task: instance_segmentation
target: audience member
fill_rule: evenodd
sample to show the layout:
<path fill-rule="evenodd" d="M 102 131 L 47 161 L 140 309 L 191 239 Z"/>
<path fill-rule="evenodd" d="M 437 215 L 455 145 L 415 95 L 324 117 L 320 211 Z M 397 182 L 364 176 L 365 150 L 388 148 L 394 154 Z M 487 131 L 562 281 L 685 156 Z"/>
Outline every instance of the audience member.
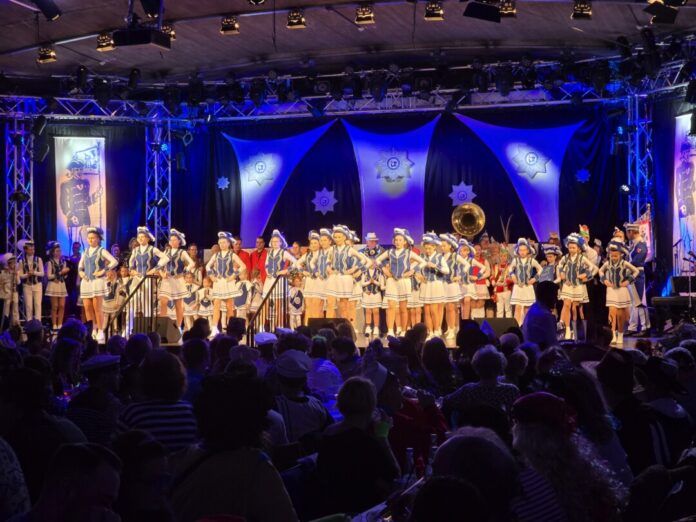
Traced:
<path fill-rule="evenodd" d="M 243 342 L 243 341 L 246 336 L 246 320 L 242 317 L 232 317 L 228 319 L 226 334 L 236 339 L 238 344 Z"/>
<path fill-rule="evenodd" d="M 555 308 L 557 300 L 558 290 L 558 286 L 554 283 L 550 281 L 545 281 L 538 284 L 536 290 L 536 301 L 528 310 L 522 326 L 522 330 L 525 341 L 535 343 L 542 349 L 544 349 L 558 344 L 557 325 L 557 320 L 551 311 Z"/>
<path fill-rule="evenodd" d="M 310 356 L 312 360 L 312 365 L 307 376 L 307 383 L 310 391 L 324 402 L 330 401 L 334 400 L 343 381 L 341 374 L 337 367 L 328 358 L 328 344 L 325 338 L 316 335 L 312 340 L 312 344 L 310 350 Z"/>
<path fill-rule="evenodd" d="M 121 432 L 138 429 L 148 432 L 171 453 L 194 443 L 196 439 L 196 424 L 191 405 L 181 400 L 186 388 L 186 375 L 183 366 L 177 357 L 161 349 L 152 351 L 146 355 L 140 366 L 140 372 L 142 384 L 143 400 L 129 405 L 123 411 L 119 419 L 119 428 Z"/>
<path fill-rule="evenodd" d="M 439 476 L 428 479 L 418 492 L 414 500 L 409 522 L 479 522 L 488 520 L 488 507 L 484 502 L 477 488 L 467 481 L 455 476 Z"/>
<path fill-rule="evenodd" d="M 186 374 L 187 388 L 182 400 L 192 403 L 200 390 L 201 383 L 209 368 L 210 356 L 207 342 L 201 339 L 193 338 L 183 343 L 182 352 L 182 360 L 186 369 Z"/>
<path fill-rule="evenodd" d="M 3 471 L 0 474 L 0 520 L 7 520 L 13 516 L 24 513 L 30 509 L 30 502 L 29 495 L 21 466 L 14 452 L 11 447 L 4 439 L 0 438 L 0 469 Z"/>
<path fill-rule="evenodd" d="M 53 382 L 52 386 L 55 395 L 61 396 L 65 393 L 70 395 L 79 383 L 79 373 L 81 353 L 82 346 L 79 342 L 69 338 L 65 338 L 55 341 L 50 359 L 51 363 Z"/>
<path fill-rule="evenodd" d="M 42 323 L 37 319 L 33 319 L 26 322 L 24 328 L 27 338 L 22 347 L 28 354 L 35 355 L 40 355 L 46 357 L 48 356 L 48 350 L 44 342 L 44 329 Z"/>
<path fill-rule="evenodd" d="M 422 353 L 422 360 L 424 368 L 429 375 L 431 381 L 435 383 L 435 388 L 433 391 L 439 396 L 447 395 L 455 391 L 460 385 L 460 378 L 456 369 L 452 363 L 449 356 L 449 352 L 443 340 L 438 337 L 434 337 L 423 344 Z"/>
<path fill-rule="evenodd" d="M 684 387 L 685 392 L 676 396 L 676 399 L 682 407 L 687 410 L 692 420 L 696 420 L 696 362 L 691 352 L 685 348 L 681 347 L 677 347 L 669 350 L 664 354 L 665 359 L 669 360 L 676 364 L 678 369 L 677 376 L 677 381 Z"/>
<path fill-rule="evenodd" d="M 238 344 L 237 339 L 231 336 L 221 334 L 217 334 L 209 343 L 209 354 L 210 358 L 209 365 L 211 374 L 217 374 L 224 373 L 226 367 L 229 362 L 229 355 L 230 349 Z"/>
<path fill-rule="evenodd" d="M 190 338 L 207 339 L 210 337 L 211 331 L 208 319 L 204 317 L 200 317 L 195 319 L 192 326 L 190 330 L 187 331 L 188 335 L 187 339 Z"/>
<path fill-rule="evenodd" d="M 340 372 L 343 380 L 345 381 L 351 377 L 359 375 L 361 371 L 361 359 L 356 346 L 353 340 L 345 337 L 337 337 L 330 343 L 330 358 Z"/>
<path fill-rule="evenodd" d="M 147 335 L 140 333 L 132 334 L 127 342 L 124 351 L 126 365 L 133 365 L 138 366 L 149 352 L 153 349 L 151 340 Z"/>
<path fill-rule="evenodd" d="M 151 342 L 152 348 L 154 350 L 158 350 L 161 346 L 161 342 L 162 340 L 160 334 L 156 331 L 152 331 L 147 333 L 147 335 Z"/>
<path fill-rule="evenodd" d="M 122 357 L 125 355 L 125 347 L 128 341 L 123 336 L 119 335 L 113 335 L 107 340 L 106 347 L 106 352 L 110 355 Z"/>
<path fill-rule="evenodd" d="M 275 359 L 275 344 L 277 341 L 277 335 L 267 332 L 260 332 L 255 335 L 254 339 L 254 343 L 259 351 L 260 352 L 260 356 L 256 364 L 259 377 L 264 378 L 269 368 L 272 366 Z"/>
<path fill-rule="evenodd" d="M 174 478 L 172 489 L 172 506 L 180 522 L 192 522 L 214 515 L 233 515 L 260 522 L 296 522 L 297 517 L 279 474 L 261 449 L 263 432 L 267 425 L 267 412 L 273 407 L 273 397 L 264 382 L 258 379 L 240 376 L 235 377 L 223 374 L 205 378 L 194 408 L 202 443 L 170 457 Z"/>
<path fill-rule="evenodd" d="M 518 387 L 519 390 L 521 380 L 526 372 L 528 364 L 528 356 L 521 349 L 514 349 L 506 356 L 507 364 L 505 370 L 505 381 Z"/>

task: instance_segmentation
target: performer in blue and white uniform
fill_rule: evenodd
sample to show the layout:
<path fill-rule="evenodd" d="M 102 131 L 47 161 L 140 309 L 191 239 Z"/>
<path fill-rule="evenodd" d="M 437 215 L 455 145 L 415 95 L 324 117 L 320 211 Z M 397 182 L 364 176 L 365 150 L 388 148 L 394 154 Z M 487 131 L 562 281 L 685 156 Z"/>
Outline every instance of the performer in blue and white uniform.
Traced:
<path fill-rule="evenodd" d="M 449 233 L 439 234 L 441 241 L 441 248 L 443 252 L 443 261 L 448 267 L 448 273 L 445 274 L 443 283 L 444 289 L 445 316 L 447 328 L 444 338 L 454 341 L 459 322 L 457 315 L 457 307 L 462 297 L 462 288 L 460 284 L 461 278 L 461 271 L 469 264 L 467 260 L 457 253 L 459 247 L 458 240 L 453 234 Z"/>
<path fill-rule="evenodd" d="M 510 302 L 515 308 L 515 318 L 520 326 L 522 325 L 528 308 L 536 301 L 534 286 L 536 280 L 542 269 L 540 265 L 534 258 L 535 252 L 532 248 L 528 240 L 524 238 L 519 238 L 514 249 L 515 255 L 509 266 L 509 273 L 513 283 L 513 287 Z"/>
<path fill-rule="evenodd" d="M 349 319 L 352 323 L 355 317 L 351 317 L 349 306 L 349 299 L 353 296 L 354 286 L 354 273 L 360 270 L 360 261 L 365 265 L 371 264 L 369 260 L 346 242 L 351 236 L 350 230 L 343 225 L 334 225 L 333 234 L 334 245 L 331 249 L 327 271 L 329 275 L 327 282 L 327 317 L 335 317 L 336 306 L 338 306 L 338 317 Z"/>
<path fill-rule="evenodd" d="M 94 326 L 93 333 L 97 341 L 101 343 L 105 342 L 103 328 L 104 328 L 103 299 L 107 292 L 105 280 L 106 272 L 117 268 L 118 262 L 109 251 L 100 246 L 103 236 L 103 229 L 96 227 L 87 227 L 87 235 L 88 247 L 82 255 L 78 265 L 78 273 L 81 279 L 80 290 L 80 296 L 82 300 L 87 321 L 92 321 Z"/>
<path fill-rule="evenodd" d="M 416 324 L 423 322 L 423 303 L 420 298 L 421 276 L 421 267 L 418 265 L 412 265 L 413 273 L 411 277 L 411 293 L 408 299 L 407 308 L 409 312 L 409 323 L 403 326 L 405 332 L 408 328 L 412 328 Z M 407 239 L 407 244 L 409 249 L 417 253 L 415 247 L 415 239 L 411 236 L 409 231 L 406 229 Z"/>
<path fill-rule="evenodd" d="M 558 273 L 562 283 L 559 296 L 563 303 L 563 307 L 561 311 L 561 320 L 566 326 L 566 339 L 574 338 L 571 326 L 571 313 L 573 322 L 578 319 L 578 308 L 589 301 L 586 285 L 589 280 L 597 274 L 598 268 L 583 252 L 586 244 L 585 240 L 579 233 L 570 233 L 564 241 L 568 253 L 560 259 Z"/>
<path fill-rule="evenodd" d="M 183 299 L 184 309 L 184 330 L 190 330 L 196 317 L 198 314 L 198 291 L 200 287 L 195 283 L 195 277 L 193 272 L 187 272 L 184 277 L 185 287 L 187 294 Z"/>
<path fill-rule="evenodd" d="M 65 307 L 65 301 L 68 294 L 65 282 L 65 278 L 70 270 L 65 260 L 62 255 L 60 244 L 56 241 L 49 241 L 47 248 L 47 261 L 45 265 L 46 269 L 47 284 L 45 295 L 50 298 L 51 304 L 51 317 L 53 330 L 57 330 L 62 326 Z"/>
<path fill-rule="evenodd" d="M 445 292 L 444 277 L 450 273 L 450 269 L 442 254 L 437 251 L 442 241 L 434 231 L 423 234 L 422 241 L 424 251 L 422 257 L 425 263 L 420 275 L 420 299 L 424 306 L 425 321 L 429 336 L 442 337 L 441 326 L 444 314 Z"/>
<path fill-rule="evenodd" d="M 631 304 L 629 322 L 626 335 L 648 336 L 650 329 L 650 320 L 648 311 L 646 298 L 645 267 L 648 251 L 647 244 L 642 238 L 638 224 L 626 223 L 624 226 L 629 242 L 629 256 L 631 264 L 639 270 L 639 274 L 628 288 L 631 296 Z"/>
<path fill-rule="evenodd" d="M 403 228 L 394 228 L 393 235 L 393 248 L 388 249 L 377 257 L 374 262 L 377 266 L 381 266 L 386 277 L 385 292 L 385 300 L 387 304 L 387 321 L 388 335 L 394 335 L 394 326 L 396 322 L 397 333 L 401 334 L 407 326 L 409 321 L 408 300 L 412 290 L 411 278 L 415 272 L 411 265 L 415 263 L 422 268 L 426 262 L 414 252 L 408 249 L 409 237 L 408 231 Z"/>
<path fill-rule="evenodd" d="M 206 272 L 213 282 L 213 314 L 211 328 L 211 337 L 215 337 L 219 332 L 218 326 L 221 319 L 221 306 L 224 301 L 228 318 L 234 316 L 234 298 L 241 293 L 237 283 L 239 273 L 246 270 L 246 265 L 232 250 L 232 246 L 236 241 L 230 232 L 220 231 L 218 235 L 218 244 L 220 251 L 213 254 L 206 266 Z M 223 325 L 226 325 L 226 319 L 222 317 Z"/>
<path fill-rule="evenodd" d="M 385 278 L 380 268 L 373 265 L 367 268 L 363 274 L 361 282 L 363 290 L 361 301 L 361 305 L 364 311 L 365 319 L 365 337 L 379 338 L 380 334 L 380 311 L 383 301 L 383 292 L 385 288 Z"/>
<path fill-rule="evenodd" d="M 355 266 L 359 267 L 353 274 L 353 291 L 348 303 L 348 316 L 352 324 L 355 324 L 357 313 L 357 308 L 360 304 L 362 297 L 362 284 L 363 274 L 371 260 L 358 251 L 364 258 L 360 259 L 356 257 L 350 257 L 348 260 L 348 268 L 351 269 Z M 360 242 L 360 238 L 355 231 L 349 229 L 350 235 L 346 242 L 347 245 L 353 248 Z"/>
<path fill-rule="evenodd" d="M 323 302 L 325 295 L 324 282 L 319 276 L 320 269 L 319 265 L 321 248 L 320 243 L 321 236 L 317 231 L 311 230 L 308 235 L 308 249 L 297 261 L 295 266 L 302 271 L 304 282 L 304 290 L 303 290 L 305 309 L 305 324 L 312 318 L 319 318 L 323 316 Z M 326 257 L 324 257 L 324 266 L 325 262 Z"/>
<path fill-rule="evenodd" d="M 609 259 L 605 262 L 599 270 L 600 279 L 607 286 L 606 305 L 609 309 L 609 320 L 612 328 L 613 336 L 611 344 L 622 345 L 624 330 L 628 317 L 628 310 L 631 304 L 631 299 L 628 288 L 641 273 L 637 268 L 623 258 L 629 255 L 629 251 L 623 242 L 611 240 L 607 247 Z"/>
<path fill-rule="evenodd" d="M 559 246 L 549 243 L 543 245 L 542 249 L 546 260 L 546 264 L 542 268 L 541 272 L 537 278 L 537 282 L 552 282 L 559 284 L 561 281 L 558 271 L 558 267 L 559 261 L 562 257 L 562 252 Z"/>
<path fill-rule="evenodd" d="M 18 257 L 18 273 L 21 284 L 24 304 L 25 320 L 28 321 L 34 319 L 41 321 L 42 315 L 43 282 L 44 272 L 44 267 L 42 259 L 35 254 L 36 247 L 33 240 L 24 239 L 18 242 L 18 247 L 22 250 L 22 254 Z"/>
<path fill-rule="evenodd" d="M 283 235 L 276 229 L 272 232 L 269 244 L 270 248 L 267 254 L 265 267 L 267 276 L 263 288 L 263 297 L 265 298 L 273 286 L 277 278 L 287 275 L 289 266 L 294 265 L 298 260 L 287 251 L 287 243 Z M 283 296 L 287 296 L 287 291 L 282 292 L 278 291 L 273 294 L 271 298 L 278 299 Z M 278 283 L 284 285 L 286 290 L 288 286 L 287 278 L 284 278 Z"/>
<path fill-rule="evenodd" d="M 477 288 L 476 282 L 484 278 L 488 278 L 490 274 L 490 265 L 483 264 L 475 258 L 476 253 L 474 245 L 470 243 L 467 239 L 463 238 L 458 240 L 460 258 L 465 261 L 460 266 L 459 276 L 460 280 L 462 306 L 461 309 L 461 319 L 469 319 L 473 317 L 472 304 L 472 300 L 478 300 L 480 297 Z"/>
<path fill-rule="evenodd" d="M 160 305 L 160 317 L 169 317 L 168 309 L 170 299 L 174 304 L 177 327 L 181 328 L 184 316 L 183 298 L 187 295 L 184 280 L 184 272 L 192 272 L 195 267 L 195 263 L 183 248 L 186 244 L 185 235 L 172 227 L 169 232 L 169 241 L 168 246 L 165 250 L 163 258 L 159 260 L 157 267 L 159 273 L 162 278 L 159 295 Z"/>
<path fill-rule="evenodd" d="M 213 283 L 210 277 L 207 276 L 203 278 L 202 286 L 197 291 L 198 310 L 197 313 L 196 318 L 205 318 L 210 322 L 212 319 L 213 308 L 212 289 Z"/>
<path fill-rule="evenodd" d="M 152 285 L 157 283 L 152 279 L 143 280 L 149 275 L 154 275 L 158 274 L 157 265 L 167 259 L 164 253 L 152 244 L 156 239 L 147 226 L 139 226 L 137 229 L 136 240 L 138 244 L 132 251 L 128 263 L 129 272 L 132 279 L 129 286 L 130 292 L 138 292 L 131 299 L 128 312 L 130 322 L 137 313 L 146 316 L 150 316 L 153 305 L 153 296 Z"/>

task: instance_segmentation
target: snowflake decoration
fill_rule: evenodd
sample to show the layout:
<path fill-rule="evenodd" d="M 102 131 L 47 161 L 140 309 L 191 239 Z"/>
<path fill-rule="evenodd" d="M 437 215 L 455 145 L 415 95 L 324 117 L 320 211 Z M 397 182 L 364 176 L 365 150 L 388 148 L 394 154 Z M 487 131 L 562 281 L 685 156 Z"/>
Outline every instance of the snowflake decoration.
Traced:
<path fill-rule="evenodd" d="M 275 165 L 272 156 L 260 153 L 251 157 L 246 163 L 243 169 L 244 174 L 246 175 L 249 182 L 255 182 L 260 186 L 266 181 L 272 181 L 275 174 Z"/>
<path fill-rule="evenodd" d="M 452 205 L 456 207 L 457 206 L 464 203 L 470 203 L 476 196 L 472 185 L 467 185 L 463 182 L 456 185 L 452 185 L 452 192 L 448 195 L 452 200 Z"/>
<path fill-rule="evenodd" d="M 320 191 L 315 191 L 315 196 L 312 202 L 315 207 L 315 211 L 320 212 L 324 215 L 329 212 L 334 212 L 334 206 L 337 202 L 334 196 L 334 191 L 330 191 L 325 187 Z"/>
<path fill-rule="evenodd" d="M 533 180 L 537 174 L 548 172 L 546 168 L 550 160 L 538 152 L 531 149 L 527 149 L 522 147 L 518 147 L 516 154 L 511 158 L 516 167 L 518 173 L 522 175 L 527 175 Z"/>
<path fill-rule="evenodd" d="M 583 168 L 583 169 L 578 170 L 576 174 L 576 180 L 580 183 L 585 183 L 589 182 L 590 178 L 590 173 L 588 169 Z"/>
<path fill-rule="evenodd" d="M 228 188 L 230 184 L 229 178 L 225 177 L 219 177 L 217 180 L 217 188 L 221 190 L 224 190 Z"/>
<path fill-rule="evenodd" d="M 378 179 L 383 179 L 389 183 L 402 181 L 405 178 L 411 178 L 411 168 L 415 164 L 409 159 L 406 151 L 398 151 L 393 148 L 390 151 L 380 151 L 380 158 L 376 165 Z"/>

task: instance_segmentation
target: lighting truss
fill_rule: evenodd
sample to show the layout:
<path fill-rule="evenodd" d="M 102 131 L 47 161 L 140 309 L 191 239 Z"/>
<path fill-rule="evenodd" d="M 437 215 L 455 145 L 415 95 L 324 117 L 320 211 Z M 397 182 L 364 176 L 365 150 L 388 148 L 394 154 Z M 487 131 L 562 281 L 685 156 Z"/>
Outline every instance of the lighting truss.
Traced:
<path fill-rule="evenodd" d="M 157 245 L 167 244 L 168 234 L 171 227 L 171 176 L 172 166 L 171 143 L 171 124 L 167 121 L 156 121 L 146 127 L 146 137 L 145 141 L 146 155 L 146 223 L 155 236 Z"/>
<path fill-rule="evenodd" d="M 31 151 L 33 147 L 33 136 L 31 132 L 31 120 L 15 118 L 5 121 L 5 152 L 6 240 L 6 252 L 13 252 L 16 256 L 20 253 L 17 247 L 17 241 L 26 238 L 33 238 L 33 162 L 31 156 Z"/>
<path fill-rule="evenodd" d="M 628 179 L 627 186 L 635 188 L 629 195 L 629 201 L 628 214 L 629 222 L 633 222 L 648 209 L 648 205 L 652 205 L 653 199 L 653 156 L 652 152 L 653 140 L 651 105 L 647 96 L 638 94 L 626 98 L 628 138 Z"/>

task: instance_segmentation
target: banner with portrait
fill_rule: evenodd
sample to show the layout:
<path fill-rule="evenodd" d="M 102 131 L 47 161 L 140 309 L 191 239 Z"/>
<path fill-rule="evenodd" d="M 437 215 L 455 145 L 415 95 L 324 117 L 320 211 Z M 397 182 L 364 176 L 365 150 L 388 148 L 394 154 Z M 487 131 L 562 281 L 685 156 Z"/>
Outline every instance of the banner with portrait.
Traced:
<path fill-rule="evenodd" d="M 347 130 L 353 145 L 360 181 L 362 208 L 362 220 L 363 234 L 375 232 L 383 243 L 389 243 L 394 227 L 407 228 L 415 240 L 419 243 L 424 230 L 424 197 L 426 164 L 432 136 L 436 125 L 439 120 L 439 116 L 432 121 L 414 130 L 408 132 L 384 134 L 364 130 L 344 121 L 343 124 Z"/>
<path fill-rule="evenodd" d="M 690 252 L 694 252 L 696 248 L 696 143 L 693 136 L 689 136 L 691 121 L 691 114 L 686 114 L 676 118 L 675 127 L 674 176 L 673 211 L 673 238 L 675 263 L 673 268 L 676 275 L 692 270 L 693 264 L 684 260 Z"/>
<path fill-rule="evenodd" d="M 71 251 L 72 242 L 78 242 L 86 246 L 86 229 L 91 226 L 100 227 L 105 231 L 104 244 L 108 244 L 108 236 L 106 207 L 107 201 L 105 159 L 105 139 L 89 137 L 54 137 L 56 184 L 56 239 L 61 245 L 63 251 L 67 256 Z"/>

